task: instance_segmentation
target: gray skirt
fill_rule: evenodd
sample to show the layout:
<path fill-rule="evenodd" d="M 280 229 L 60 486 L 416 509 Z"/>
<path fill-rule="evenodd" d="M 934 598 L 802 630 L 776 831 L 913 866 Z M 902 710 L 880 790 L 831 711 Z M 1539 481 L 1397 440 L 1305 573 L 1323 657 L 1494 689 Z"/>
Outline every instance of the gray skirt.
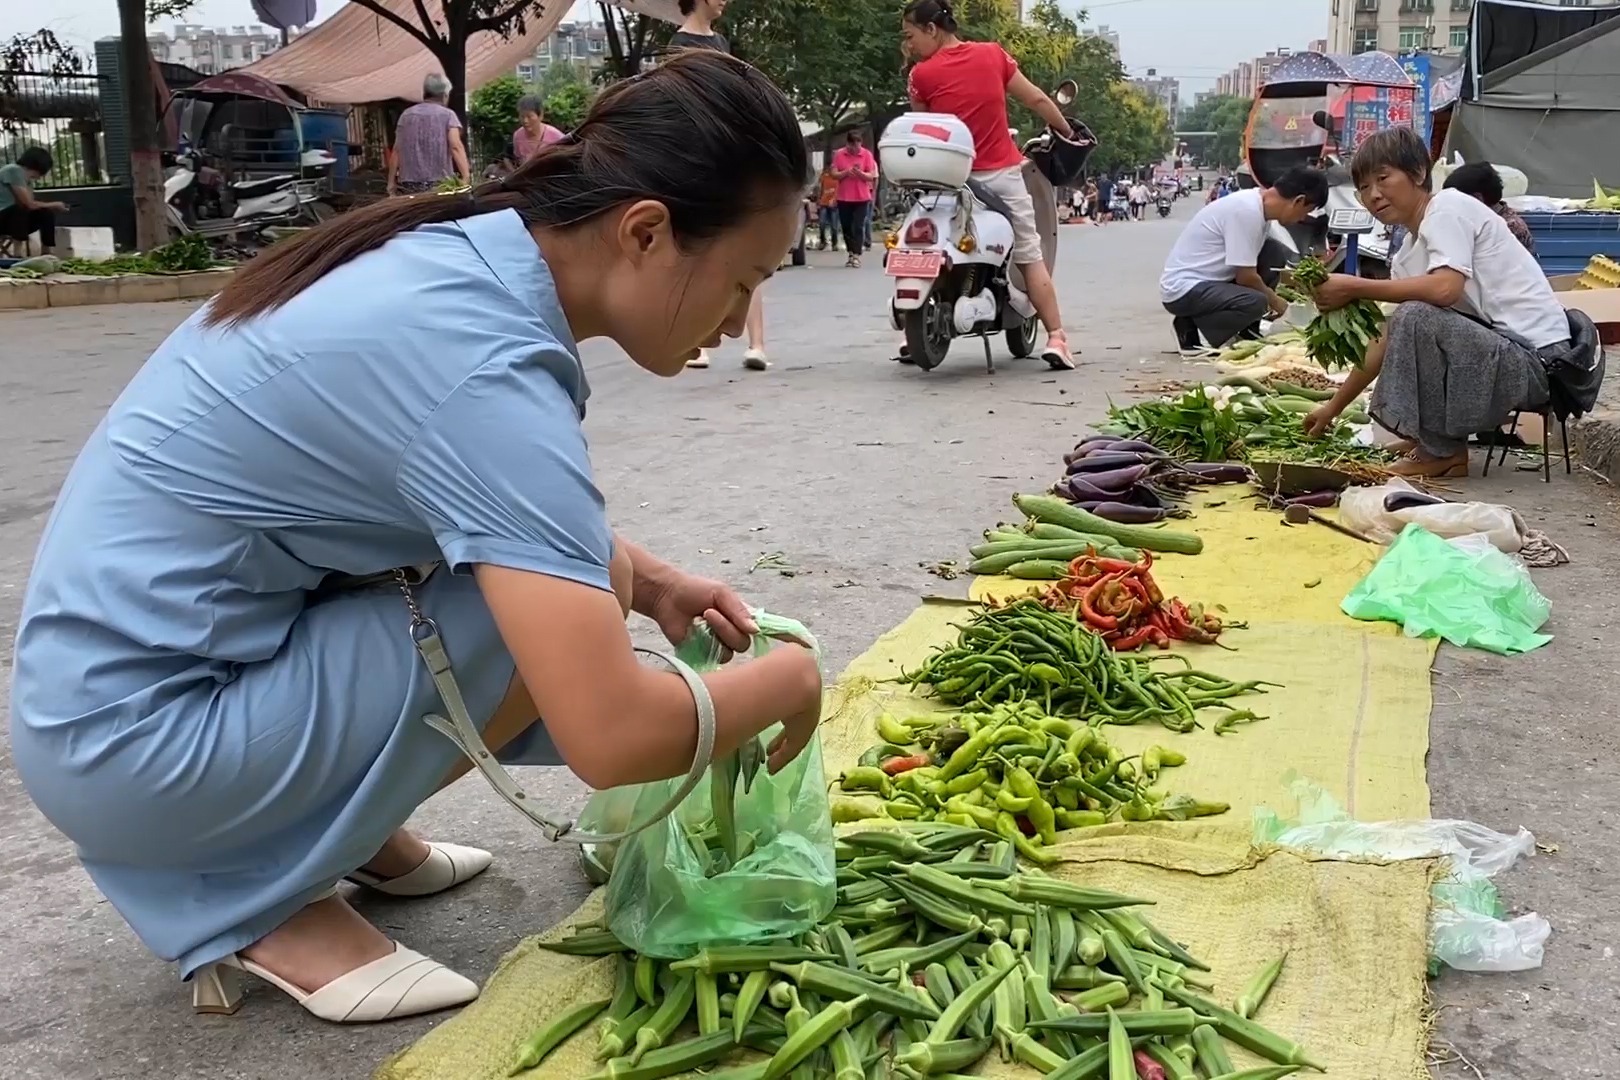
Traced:
<path fill-rule="evenodd" d="M 1401 304 L 1386 322 L 1386 355 L 1372 395 L 1371 414 L 1380 425 L 1399 436 L 1413 440 L 1426 455 L 1447 459 L 1465 451 L 1470 435 L 1500 426 L 1515 410 L 1544 408 L 1549 400 L 1548 377 L 1538 352 L 1454 310 L 1414 301 Z"/>

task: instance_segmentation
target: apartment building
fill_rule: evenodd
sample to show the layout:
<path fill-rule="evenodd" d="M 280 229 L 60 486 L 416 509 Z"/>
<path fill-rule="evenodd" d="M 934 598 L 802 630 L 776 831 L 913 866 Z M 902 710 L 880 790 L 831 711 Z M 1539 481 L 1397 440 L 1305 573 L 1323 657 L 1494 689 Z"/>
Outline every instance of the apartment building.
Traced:
<path fill-rule="evenodd" d="M 560 63 L 569 64 L 589 71 L 605 63 L 607 52 L 607 32 L 601 24 L 593 22 L 564 22 L 537 47 L 533 56 L 518 64 L 515 73 L 521 82 L 534 82 L 551 65 Z"/>
<path fill-rule="evenodd" d="M 1155 69 L 1149 68 L 1145 77 L 1130 79 L 1131 85 L 1159 104 L 1173 120 L 1179 116 L 1181 107 L 1181 90 L 1179 80 L 1173 77 L 1159 77 Z"/>
<path fill-rule="evenodd" d="M 281 33 L 258 25 L 211 28 L 204 25 L 176 23 L 169 34 L 150 34 L 148 41 L 153 57 L 158 61 L 182 65 L 209 75 L 248 65 L 282 46 Z M 297 36 L 298 30 L 289 32 L 289 40 Z"/>
<path fill-rule="evenodd" d="M 1120 55 L 1120 37 L 1118 33 L 1106 25 L 1099 25 L 1094 27 L 1082 26 L 1082 36 L 1096 38 L 1104 42 L 1112 51 L 1117 59 Z"/>
<path fill-rule="evenodd" d="M 1466 47 L 1473 0 L 1331 0 L 1329 52 L 1356 53 L 1378 50 L 1392 53 L 1423 50 L 1456 54 Z M 1612 0 L 1539 0 L 1556 6 L 1577 7 L 1601 6 Z"/>

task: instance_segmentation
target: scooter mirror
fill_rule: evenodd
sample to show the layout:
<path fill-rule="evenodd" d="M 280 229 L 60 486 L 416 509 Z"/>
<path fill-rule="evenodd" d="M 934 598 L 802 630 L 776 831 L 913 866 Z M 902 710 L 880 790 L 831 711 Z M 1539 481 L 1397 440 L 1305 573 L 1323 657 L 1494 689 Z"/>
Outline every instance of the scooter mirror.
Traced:
<path fill-rule="evenodd" d="M 1072 103 L 1078 96 L 1078 87 L 1075 81 L 1071 79 L 1064 79 L 1053 92 L 1053 99 L 1061 106 L 1066 106 Z"/>

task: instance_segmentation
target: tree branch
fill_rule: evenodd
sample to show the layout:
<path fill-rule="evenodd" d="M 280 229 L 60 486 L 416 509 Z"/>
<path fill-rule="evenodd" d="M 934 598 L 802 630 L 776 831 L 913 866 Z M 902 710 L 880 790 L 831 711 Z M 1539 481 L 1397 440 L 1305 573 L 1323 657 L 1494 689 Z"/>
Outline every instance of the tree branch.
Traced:
<path fill-rule="evenodd" d="M 418 27 L 375 0 L 352 0 L 355 4 L 392 23 L 405 31 L 436 55 L 445 43 L 437 34 L 422 0 L 415 0 L 415 5 L 423 23 L 422 27 Z"/>
<path fill-rule="evenodd" d="M 471 19 L 468 23 L 469 33 L 484 30 L 490 30 L 505 34 L 509 23 L 523 13 L 524 9 L 532 5 L 535 9 L 534 15 L 538 18 L 544 16 L 545 4 L 539 0 L 514 0 L 510 4 L 490 15 Z"/>

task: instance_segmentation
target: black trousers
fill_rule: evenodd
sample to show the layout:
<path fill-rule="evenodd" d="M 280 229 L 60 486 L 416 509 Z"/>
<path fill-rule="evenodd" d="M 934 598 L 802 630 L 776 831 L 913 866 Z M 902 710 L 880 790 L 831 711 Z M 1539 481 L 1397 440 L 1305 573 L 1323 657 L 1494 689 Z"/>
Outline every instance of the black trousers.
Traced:
<path fill-rule="evenodd" d="M 868 201 L 845 201 L 839 200 L 838 207 L 841 229 L 845 240 L 846 250 L 853 255 L 863 254 L 869 245 L 866 226 L 866 212 L 869 205 Z"/>
<path fill-rule="evenodd" d="M 56 230 L 55 215 L 53 211 L 39 208 L 28 210 L 14 204 L 0 211 L 0 235 L 22 241 L 35 231 L 39 232 L 42 246 L 54 249 L 56 242 Z"/>

